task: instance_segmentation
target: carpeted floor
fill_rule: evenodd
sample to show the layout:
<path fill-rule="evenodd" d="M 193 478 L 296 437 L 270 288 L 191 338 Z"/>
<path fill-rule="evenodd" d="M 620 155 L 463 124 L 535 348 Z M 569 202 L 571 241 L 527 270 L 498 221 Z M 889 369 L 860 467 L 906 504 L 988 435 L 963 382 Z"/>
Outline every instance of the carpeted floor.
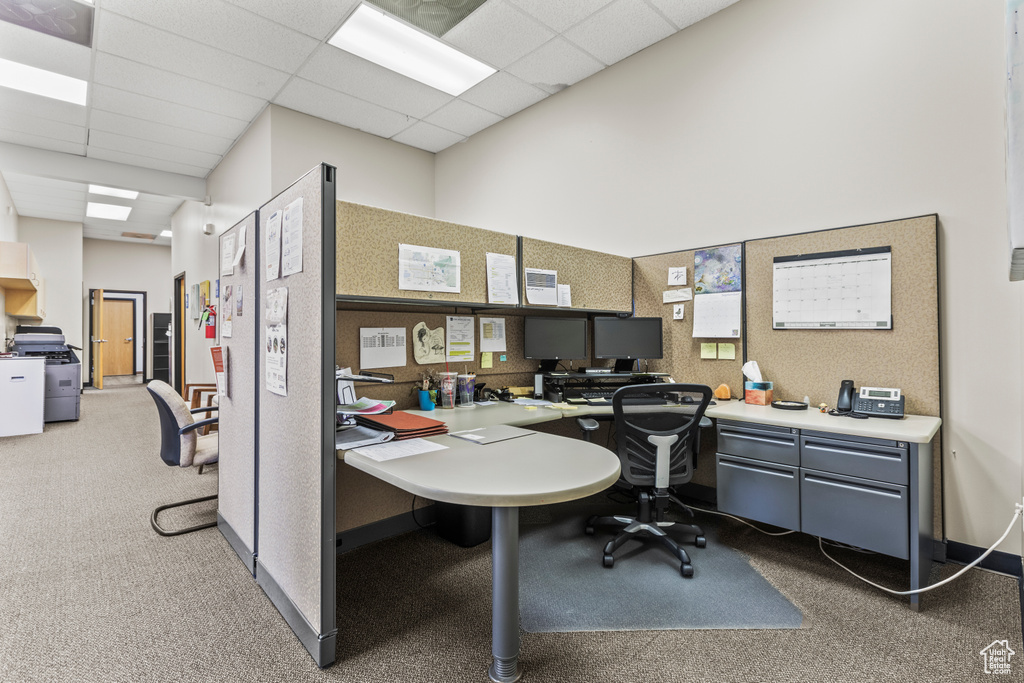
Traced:
<path fill-rule="evenodd" d="M 436 681 L 485 682 L 490 646 L 490 545 L 463 550 L 425 530 L 363 547 L 338 557 L 338 662 L 319 671 L 215 528 L 178 538 L 160 538 L 149 528 L 149 512 L 158 504 L 216 492 L 216 468 L 204 474 L 165 466 L 159 459 L 157 415 L 143 387 L 127 386 L 83 394 L 81 422 L 47 425 L 43 435 L 0 438 L 0 681 L 347 681 L 365 683 Z M 731 521 L 720 525 L 720 540 L 747 556 L 754 567 L 805 614 L 804 628 L 788 630 L 682 630 L 523 634 L 524 681 L 582 683 L 609 681 L 988 681 L 979 652 L 995 640 L 1008 639 L 1012 650 L 1023 653 L 1017 580 L 977 570 L 926 596 L 922 613 L 851 578 L 820 555 L 814 540 L 801 534 L 770 539 Z M 877 581 L 900 587 L 906 580 L 906 562 L 839 551 L 840 556 Z M 1024 667 L 1014 656 L 1010 680 L 1021 680 Z M 957 566 L 936 566 L 933 579 L 951 574 Z M 165 519 L 167 525 L 191 521 L 183 515 Z"/>

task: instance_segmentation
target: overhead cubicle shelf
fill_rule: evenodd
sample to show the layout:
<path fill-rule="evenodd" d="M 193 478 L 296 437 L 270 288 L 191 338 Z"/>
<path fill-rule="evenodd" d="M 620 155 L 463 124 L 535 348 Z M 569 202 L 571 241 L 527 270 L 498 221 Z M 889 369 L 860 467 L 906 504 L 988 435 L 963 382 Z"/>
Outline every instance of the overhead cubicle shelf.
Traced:
<path fill-rule="evenodd" d="M 557 284 L 570 286 L 571 306 L 534 306 L 524 299 L 523 303 L 528 309 L 571 310 L 578 312 L 631 312 L 633 307 L 632 286 L 632 259 L 628 258 L 526 237 L 521 239 L 521 275 L 526 268 L 557 272 Z"/>

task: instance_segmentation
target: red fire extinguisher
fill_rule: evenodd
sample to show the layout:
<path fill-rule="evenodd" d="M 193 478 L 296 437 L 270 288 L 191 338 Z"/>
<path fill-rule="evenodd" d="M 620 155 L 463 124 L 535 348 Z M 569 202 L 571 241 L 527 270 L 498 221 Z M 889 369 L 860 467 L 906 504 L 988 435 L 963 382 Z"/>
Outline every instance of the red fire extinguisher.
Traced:
<path fill-rule="evenodd" d="M 207 305 L 200 319 L 200 324 L 202 327 L 205 323 L 205 338 L 210 339 L 216 339 L 216 313 L 215 306 L 211 305 Z"/>

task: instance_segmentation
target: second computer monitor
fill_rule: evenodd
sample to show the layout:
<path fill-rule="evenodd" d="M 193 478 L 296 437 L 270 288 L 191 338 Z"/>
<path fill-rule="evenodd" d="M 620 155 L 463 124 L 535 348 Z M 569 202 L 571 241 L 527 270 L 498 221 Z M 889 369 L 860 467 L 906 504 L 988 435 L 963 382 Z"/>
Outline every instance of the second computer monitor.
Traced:
<path fill-rule="evenodd" d="M 632 368 L 633 362 L 638 359 L 662 359 L 662 318 L 658 317 L 641 318 L 597 317 L 594 320 L 594 357 L 600 359 L 616 359 L 616 371 L 627 371 Z"/>
<path fill-rule="evenodd" d="M 587 320 L 582 318 L 539 317 L 525 317 L 524 322 L 524 358 L 541 360 L 541 371 L 553 371 L 560 360 L 577 360 L 587 358 Z"/>

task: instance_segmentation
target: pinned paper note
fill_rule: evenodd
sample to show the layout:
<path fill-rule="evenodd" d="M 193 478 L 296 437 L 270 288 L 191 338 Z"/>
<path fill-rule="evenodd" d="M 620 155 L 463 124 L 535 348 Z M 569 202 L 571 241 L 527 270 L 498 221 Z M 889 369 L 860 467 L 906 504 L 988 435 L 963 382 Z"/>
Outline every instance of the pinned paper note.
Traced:
<path fill-rule="evenodd" d="M 718 343 L 718 359 L 735 360 L 735 344 L 731 343 Z"/>
<path fill-rule="evenodd" d="M 717 343 L 701 343 L 701 359 L 717 359 Z"/>
<path fill-rule="evenodd" d="M 557 293 L 558 305 L 564 307 L 571 307 L 571 287 L 567 284 L 557 284 Z"/>
<path fill-rule="evenodd" d="M 673 319 L 678 320 L 683 320 L 685 315 L 685 304 L 673 304 Z"/>
<path fill-rule="evenodd" d="M 693 297 L 691 288 L 682 288 L 684 289 L 670 290 L 663 291 L 663 303 L 668 303 L 692 300 Z"/>
<path fill-rule="evenodd" d="M 671 267 L 668 270 L 668 275 L 667 284 L 670 286 L 681 286 L 687 284 L 687 271 L 685 266 L 677 268 Z"/>
<path fill-rule="evenodd" d="M 493 367 L 493 352 L 481 352 L 481 360 L 480 365 L 482 369 L 487 369 Z"/>

